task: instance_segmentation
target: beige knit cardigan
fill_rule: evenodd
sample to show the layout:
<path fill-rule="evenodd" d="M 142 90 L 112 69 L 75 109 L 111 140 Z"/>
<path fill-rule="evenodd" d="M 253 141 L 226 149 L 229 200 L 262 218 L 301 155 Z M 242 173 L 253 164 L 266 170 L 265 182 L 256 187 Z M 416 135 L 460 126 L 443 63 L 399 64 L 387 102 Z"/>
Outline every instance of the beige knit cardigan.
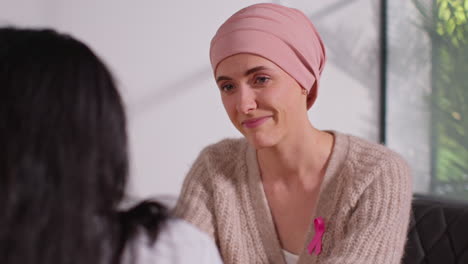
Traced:
<path fill-rule="evenodd" d="M 306 248 L 314 235 L 314 226 L 312 221 L 298 263 L 357 264 L 399 264 L 403 254 L 409 220 L 412 192 L 410 174 L 407 164 L 400 156 L 383 146 L 349 135 L 333 132 L 335 140 L 332 152 L 320 191 L 319 200 L 314 217 L 321 217 L 325 220 L 326 230 L 323 236 L 322 251 L 319 255 L 309 254 Z M 203 150 L 193 165 L 184 182 L 180 197 L 174 210 L 174 214 L 193 224 L 211 236 L 215 241 L 226 264 L 270 263 L 285 264 L 282 249 L 263 188 L 257 162 L 255 149 L 244 139 L 226 139 Z"/>

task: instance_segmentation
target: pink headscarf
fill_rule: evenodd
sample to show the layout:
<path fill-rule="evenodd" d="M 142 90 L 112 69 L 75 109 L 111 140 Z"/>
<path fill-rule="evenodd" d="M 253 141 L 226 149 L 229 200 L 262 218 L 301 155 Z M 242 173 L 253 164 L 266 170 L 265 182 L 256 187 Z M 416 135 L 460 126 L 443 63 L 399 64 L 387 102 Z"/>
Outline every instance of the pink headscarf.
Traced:
<path fill-rule="evenodd" d="M 275 4 L 263 3 L 249 6 L 239 11 L 233 15 L 220 27 L 211 41 L 210 54 L 211 63 L 214 74 L 220 62 L 230 56 L 241 53 L 248 53 L 258 55 L 272 61 L 286 72 L 308 91 L 308 108 L 310 108 L 316 99 L 320 76 L 323 70 L 326 59 L 325 48 L 317 31 L 309 19 L 299 10 Z"/>

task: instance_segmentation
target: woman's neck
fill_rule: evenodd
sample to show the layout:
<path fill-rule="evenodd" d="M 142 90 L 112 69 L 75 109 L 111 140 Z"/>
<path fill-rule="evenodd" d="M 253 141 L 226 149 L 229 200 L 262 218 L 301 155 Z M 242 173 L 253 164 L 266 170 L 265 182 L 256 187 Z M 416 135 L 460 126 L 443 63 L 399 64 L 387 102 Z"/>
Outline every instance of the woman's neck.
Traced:
<path fill-rule="evenodd" d="M 298 130 L 295 134 L 284 139 L 278 144 L 272 147 L 257 150 L 257 157 L 263 181 L 274 182 L 282 182 L 286 184 L 293 184 L 298 182 L 306 188 L 316 188 L 323 176 L 333 147 L 333 135 L 327 132 L 321 131 L 313 127 L 309 124 L 307 128 Z"/>

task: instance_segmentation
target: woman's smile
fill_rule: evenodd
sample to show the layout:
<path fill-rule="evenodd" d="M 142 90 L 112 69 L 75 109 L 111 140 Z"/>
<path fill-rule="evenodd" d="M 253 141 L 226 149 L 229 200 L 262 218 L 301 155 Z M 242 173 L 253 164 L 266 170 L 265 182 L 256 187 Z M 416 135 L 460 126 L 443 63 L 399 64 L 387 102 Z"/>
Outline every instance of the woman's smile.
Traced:
<path fill-rule="evenodd" d="M 263 116 L 265 117 L 255 118 L 249 119 L 242 121 L 242 125 L 246 128 L 248 128 L 250 129 L 259 127 L 261 125 L 271 118 L 273 117 L 271 116 Z"/>

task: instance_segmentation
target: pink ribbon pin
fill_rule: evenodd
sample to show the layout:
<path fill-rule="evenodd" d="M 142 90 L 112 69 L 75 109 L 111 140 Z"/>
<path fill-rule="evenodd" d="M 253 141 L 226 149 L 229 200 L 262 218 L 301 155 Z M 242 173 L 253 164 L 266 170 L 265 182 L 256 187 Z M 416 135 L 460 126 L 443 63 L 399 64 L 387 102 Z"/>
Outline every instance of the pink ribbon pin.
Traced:
<path fill-rule="evenodd" d="M 317 256 L 321 253 L 322 247 L 322 238 L 325 231 L 325 225 L 324 220 L 320 217 L 319 217 L 314 220 L 314 224 L 315 234 L 311 242 L 310 243 L 307 248 L 310 255 L 314 251 Z"/>

